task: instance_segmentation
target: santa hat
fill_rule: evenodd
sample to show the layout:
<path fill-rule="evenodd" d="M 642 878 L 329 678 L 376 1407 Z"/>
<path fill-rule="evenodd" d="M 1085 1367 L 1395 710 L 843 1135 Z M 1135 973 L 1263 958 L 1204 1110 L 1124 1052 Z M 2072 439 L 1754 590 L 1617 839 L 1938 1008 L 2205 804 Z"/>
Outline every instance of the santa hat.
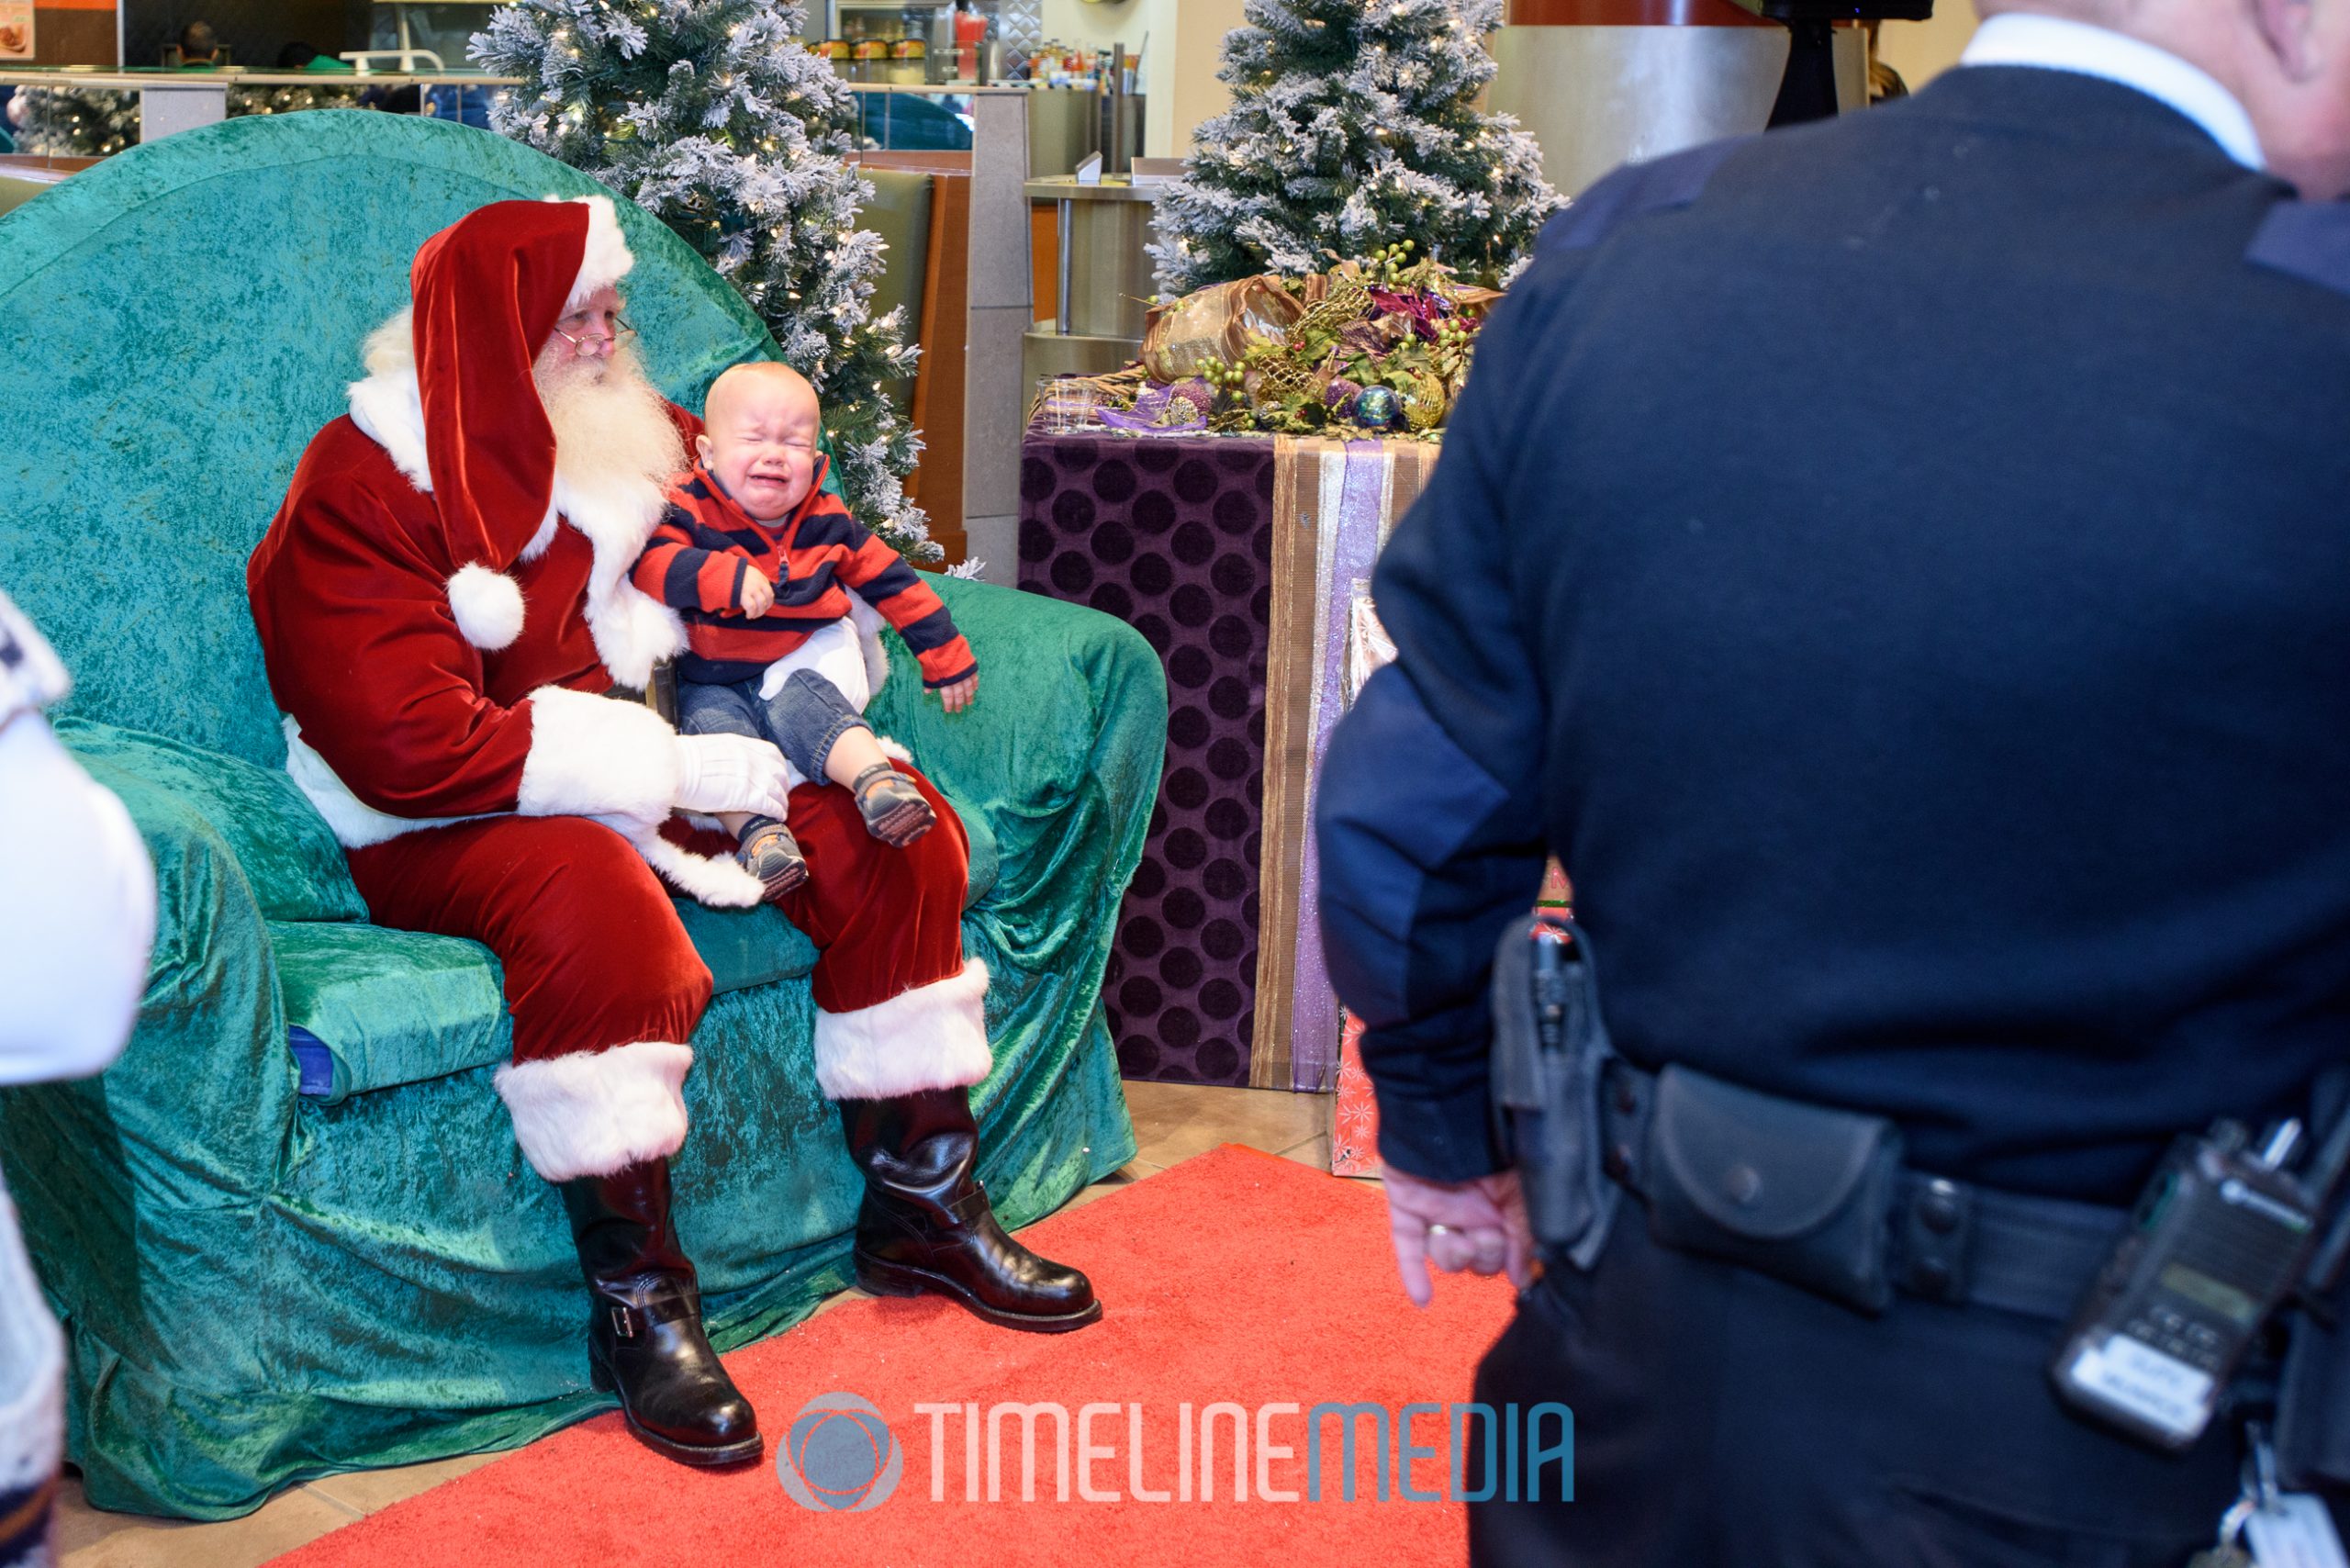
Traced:
<path fill-rule="evenodd" d="M 470 644 L 491 651 L 508 646 L 520 634 L 524 610 L 521 593 L 504 569 L 520 556 L 549 515 L 555 471 L 555 439 L 532 376 L 536 356 L 559 320 L 628 273 L 633 262 L 609 196 L 494 203 L 477 209 L 425 241 L 412 264 L 413 336 L 431 488 L 445 534 L 452 571 L 447 588 L 459 630 Z"/>

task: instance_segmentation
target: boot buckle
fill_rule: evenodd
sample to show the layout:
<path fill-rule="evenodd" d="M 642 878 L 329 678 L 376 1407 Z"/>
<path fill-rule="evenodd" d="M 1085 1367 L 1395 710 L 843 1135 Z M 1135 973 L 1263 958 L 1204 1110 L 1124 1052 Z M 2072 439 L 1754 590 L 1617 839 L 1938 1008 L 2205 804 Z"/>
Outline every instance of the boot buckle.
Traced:
<path fill-rule="evenodd" d="M 615 1304 L 608 1307 L 616 1337 L 621 1339 L 633 1339 L 635 1336 L 633 1315 L 628 1307 Z"/>
<path fill-rule="evenodd" d="M 950 1201 L 946 1206 L 948 1215 L 959 1227 L 974 1226 L 991 1215 L 991 1209 L 985 1188 L 975 1181 L 970 1183 L 966 1191 Z"/>

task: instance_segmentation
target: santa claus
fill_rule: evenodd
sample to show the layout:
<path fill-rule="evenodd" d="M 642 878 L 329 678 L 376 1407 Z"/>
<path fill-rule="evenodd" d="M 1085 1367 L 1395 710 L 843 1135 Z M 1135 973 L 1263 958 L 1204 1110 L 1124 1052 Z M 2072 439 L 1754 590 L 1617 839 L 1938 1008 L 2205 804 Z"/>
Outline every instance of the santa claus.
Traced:
<path fill-rule="evenodd" d="M 685 853 L 673 812 L 788 814 L 811 874 L 779 904 L 817 946 L 815 1069 L 867 1183 L 854 1243 L 857 1282 L 878 1294 L 941 1293 L 1004 1327 L 1058 1332 L 1093 1322 L 1102 1311 L 1081 1272 L 1041 1260 L 1002 1233 L 974 1175 L 978 1136 L 967 1092 L 991 1066 L 982 1009 L 987 973 L 960 949 L 968 841 L 950 806 L 916 774 L 940 826 L 901 850 L 870 837 L 847 790 L 786 784 L 784 758 L 771 745 L 730 735 L 680 736 L 648 706 L 615 697 L 685 645 L 679 622 L 628 582 L 696 421 L 654 392 L 631 351 L 619 287 L 632 261 L 608 197 L 488 205 L 427 241 L 411 267 L 412 303 L 370 338 L 348 412 L 315 436 L 247 573 L 252 604 L 296 779 L 336 831 L 375 923 L 480 940 L 502 961 L 514 1058 L 496 1078 L 522 1152 L 540 1177 L 561 1185 L 590 1299 L 588 1353 L 597 1386 L 616 1389 L 632 1431 L 658 1451 L 697 1465 L 744 1461 L 761 1450 L 755 1418 L 703 1336 L 695 1273 L 672 1225 L 668 1164 L 688 1130 L 681 1087 L 711 982 L 653 868 L 705 902 L 750 903 L 759 886 L 732 863 Z"/>

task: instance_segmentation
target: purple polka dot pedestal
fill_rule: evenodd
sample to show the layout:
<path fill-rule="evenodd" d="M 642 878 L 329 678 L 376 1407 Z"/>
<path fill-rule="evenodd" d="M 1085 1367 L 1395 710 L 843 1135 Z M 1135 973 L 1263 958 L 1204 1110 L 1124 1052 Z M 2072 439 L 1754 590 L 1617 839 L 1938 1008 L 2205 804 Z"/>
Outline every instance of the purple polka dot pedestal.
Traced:
<path fill-rule="evenodd" d="M 1168 673 L 1170 717 L 1165 773 L 1142 859 L 1125 897 L 1104 989 L 1105 1005 L 1125 1077 L 1241 1086 L 1248 1084 L 1255 991 L 1275 449 L 1271 440 L 1194 441 L 1031 433 L 1023 449 L 1019 587 L 1100 609 L 1132 624 L 1159 654 Z"/>

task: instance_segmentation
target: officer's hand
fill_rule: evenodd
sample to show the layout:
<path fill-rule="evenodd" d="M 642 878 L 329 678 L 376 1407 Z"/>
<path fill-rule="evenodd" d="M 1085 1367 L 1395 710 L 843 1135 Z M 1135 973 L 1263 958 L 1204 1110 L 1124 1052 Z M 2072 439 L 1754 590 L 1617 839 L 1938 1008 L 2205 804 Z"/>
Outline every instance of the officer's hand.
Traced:
<path fill-rule="evenodd" d="M 1393 1247 L 1404 1290 L 1416 1306 L 1427 1307 L 1434 1298 L 1429 1265 L 1445 1271 L 1469 1271 L 1486 1275 L 1505 1271 L 1515 1286 L 1523 1289 L 1532 1282 L 1534 1248 L 1516 1173 L 1511 1170 L 1460 1184 L 1433 1182 L 1382 1165 Z"/>

